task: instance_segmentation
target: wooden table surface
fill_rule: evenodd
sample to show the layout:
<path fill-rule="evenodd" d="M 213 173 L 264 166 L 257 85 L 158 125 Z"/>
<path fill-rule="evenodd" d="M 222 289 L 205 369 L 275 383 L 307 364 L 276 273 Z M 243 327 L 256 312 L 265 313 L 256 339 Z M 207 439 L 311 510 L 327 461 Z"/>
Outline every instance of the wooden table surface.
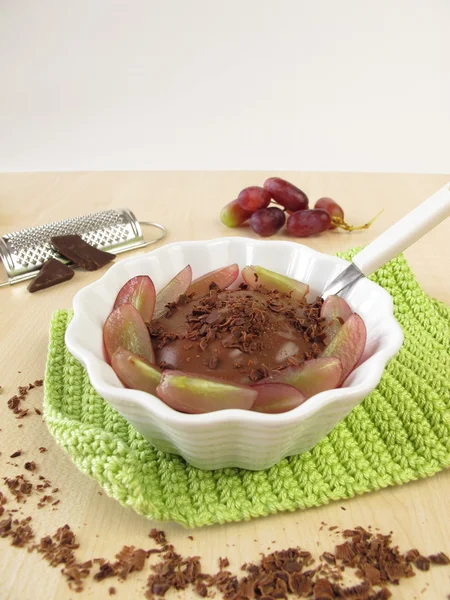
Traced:
<path fill-rule="evenodd" d="M 126 544 L 150 549 L 148 531 L 159 524 L 145 519 L 107 496 L 96 483 L 80 472 L 52 439 L 41 417 L 34 413 L 18 421 L 7 407 L 7 399 L 15 393 L 18 386 L 43 378 L 47 349 L 49 320 L 54 309 L 71 307 L 73 296 L 79 289 L 102 275 L 102 271 L 90 273 L 78 272 L 71 281 L 31 296 L 23 283 L 0 290 L 0 386 L 0 461 L 2 477 L 24 473 L 23 464 L 33 459 L 37 465 L 36 473 L 27 475 L 36 484 L 38 475 L 46 476 L 60 491 L 54 494 L 61 502 L 55 507 L 36 508 L 40 495 L 32 494 L 17 515 L 32 515 L 37 537 L 52 533 L 67 522 L 76 533 L 80 544 L 77 554 L 79 561 L 98 556 L 111 558 Z M 142 220 L 153 220 L 167 225 L 168 235 L 163 243 L 192 239 L 206 239 L 229 235 L 255 235 L 248 229 L 226 229 L 219 220 L 220 208 L 247 185 L 261 184 L 269 174 L 254 172 L 116 172 L 110 173 L 78 173 L 0 174 L 0 235 L 23 228 L 108 208 L 129 207 Z M 171 523 L 162 525 L 169 539 L 183 555 L 201 555 L 205 571 L 215 572 L 217 556 L 227 556 L 236 572 L 244 561 L 258 560 L 260 552 L 299 545 L 318 554 L 334 547 L 337 537 L 325 527 L 320 531 L 322 522 L 341 527 L 368 526 L 379 527 L 382 532 L 394 531 L 394 539 L 404 551 L 415 546 L 425 553 L 450 550 L 450 474 L 448 470 L 431 478 L 365 495 L 319 508 L 276 515 L 247 522 L 190 530 Z M 303 188 L 313 200 L 324 195 L 332 196 L 343 205 L 349 223 L 364 223 L 384 207 L 384 212 L 368 231 L 350 233 L 331 232 L 299 241 L 313 248 L 332 253 L 369 242 L 389 226 L 450 180 L 450 175 L 356 174 L 333 173 L 284 173 L 285 177 Z M 119 598 L 141 598 L 148 570 L 132 574 L 124 584 L 108 581 L 100 583 L 89 581 L 80 596 L 69 589 L 58 568 L 51 568 L 35 553 L 10 546 L 10 539 L 0 539 L 0 598 L 29 600 L 39 598 L 63 600 L 76 597 L 109 598 L 108 588 L 114 584 Z M 450 304 L 449 252 L 450 224 L 449 219 L 408 250 L 406 255 L 420 283 L 427 293 Z M 437 567 L 404 582 L 393 590 L 393 598 L 438 600 L 450 594 L 450 567 Z M 41 408 L 43 392 L 40 388 L 31 391 L 25 403 L 27 407 Z M 19 449 L 23 450 L 20 458 L 10 459 L 10 454 Z M 168 597 L 191 597 L 193 592 L 176 594 Z M 0 490 L 11 497 L 1 479 Z M 122 260 L 132 254 L 127 252 L 115 260 Z M 38 447 L 47 447 L 47 452 L 39 454 Z"/>

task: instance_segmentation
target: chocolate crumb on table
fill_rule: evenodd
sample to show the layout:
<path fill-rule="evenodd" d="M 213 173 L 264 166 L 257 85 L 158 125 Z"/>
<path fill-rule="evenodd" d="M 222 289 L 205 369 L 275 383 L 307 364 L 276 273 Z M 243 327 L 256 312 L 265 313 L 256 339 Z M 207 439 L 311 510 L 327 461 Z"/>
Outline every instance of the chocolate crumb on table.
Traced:
<path fill-rule="evenodd" d="M 427 571 L 430 569 L 431 561 L 426 557 L 419 555 L 414 561 L 414 566 L 418 569 L 422 571 Z"/>
<path fill-rule="evenodd" d="M 428 558 L 432 564 L 439 565 L 449 565 L 450 563 L 450 559 L 445 553 L 441 552 L 437 553 L 439 554 L 429 555 Z"/>
<path fill-rule="evenodd" d="M 360 527 L 345 532 L 346 542 L 345 551 L 336 549 L 335 553 L 327 552 L 321 556 L 328 564 L 318 563 L 309 552 L 298 547 L 274 552 L 262 556 L 258 563 L 245 563 L 241 568 L 246 574 L 240 578 L 227 570 L 229 562 L 226 558 L 218 557 L 219 571 L 213 575 L 202 572 L 200 557 L 182 557 L 168 541 L 163 530 L 152 529 L 149 535 L 160 548 L 145 550 L 126 545 L 115 555 L 116 561 L 108 561 L 103 558 L 94 558 L 80 563 L 76 562 L 75 553 L 79 546 L 74 533 L 68 525 L 58 529 L 54 536 L 43 536 L 38 544 L 32 542 L 34 535 L 30 524 L 31 518 L 16 521 L 10 517 L 0 522 L 0 537 L 10 537 L 12 545 L 28 547 L 29 551 L 37 551 L 50 566 L 64 565 L 62 571 L 71 589 L 78 592 L 82 590 L 87 580 L 97 581 L 112 578 L 124 581 L 132 571 L 142 571 L 150 554 L 159 553 L 159 562 L 150 566 L 151 572 L 147 580 L 145 596 L 148 600 L 159 598 L 170 590 L 182 591 L 192 587 L 200 597 L 212 596 L 214 587 L 225 600 L 236 598 L 272 600 L 286 598 L 289 592 L 301 598 L 313 598 L 317 600 L 388 600 L 392 595 L 386 584 L 399 583 L 402 578 L 414 576 L 411 559 L 417 555 L 415 549 L 402 554 L 392 543 L 391 535 L 373 534 Z M 356 585 L 344 587 L 337 582 L 343 577 L 336 569 L 343 570 L 351 568 L 362 581 Z M 450 561 L 443 552 L 431 555 L 430 563 L 434 565 L 448 565 Z M 111 596 L 117 591 L 111 586 L 108 590 Z"/>
<path fill-rule="evenodd" d="M 243 573 L 237 575 L 228 570 L 230 563 L 226 557 L 217 557 L 218 571 L 212 574 L 203 573 L 200 556 L 182 556 L 168 541 L 164 531 L 154 528 L 148 534 L 156 546 L 148 549 L 124 545 L 111 561 L 100 556 L 79 562 L 76 553 L 80 547 L 75 534 L 68 524 L 58 528 L 53 535 L 45 535 L 37 541 L 31 517 L 16 518 L 14 512 L 33 494 L 43 494 L 37 507 L 54 506 L 60 502 L 52 496 L 59 491 L 46 477 L 32 473 L 37 467 L 32 460 L 24 464 L 39 483 L 34 484 L 22 474 L 12 477 L 4 477 L 3 481 L 9 492 L 8 497 L 0 491 L 0 516 L 5 515 L 0 521 L 0 538 L 6 538 L 12 546 L 38 553 L 48 565 L 59 569 L 71 591 L 80 592 L 87 586 L 105 580 L 126 581 L 130 573 L 143 571 L 149 563 L 150 556 L 157 555 L 156 563 L 151 563 L 143 594 L 147 600 L 157 600 L 170 591 L 192 590 L 201 598 L 216 596 L 225 600 L 282 600 L 294 593 L 298 598 L 310 598 L 314 600 L 387 600 L 393 596 L 388 587 L 400 585 L 404 579 L 412 577 L 421 570 L 450 565 L 450 559 L 443 551 L 425 556 L 414 548 L 402 553 L 393 543 L 392 532 L 385 535 L 359 526 L 341 531 L 342 543 L 336 545 L 334 551 L 323 552 L 318 560 L 310 552 L 299 547 L 294 547 L 262 554 L 256 563 L 246 562 L 241 566 Z M 361 580 L 355 585 L 343 586 L 343 574 L 347 571 Z M 116 595 L 116 587 L 109 586 L 108 595 Z M 338 526 L 330 526 L 328 531 L 335 531 Z"/>
<path fill-rule="evenodd" d="M 15 394 L 10 398 L 8 399 L 7 404 L 8 408 L 15 414 L 17 419 L 21 419 L 30 414 L 28 408 L 22 408 L 21 402 L 25 400 L 30 390 L 43 385 L 43 380 L 35 380 L 34 384 L 30 383 L 25 386 L 19 386 L 18 389 L 19 394 Z M 42 414 L 40 410 L 34 407 L 36 414 L 40 415 Z"/>

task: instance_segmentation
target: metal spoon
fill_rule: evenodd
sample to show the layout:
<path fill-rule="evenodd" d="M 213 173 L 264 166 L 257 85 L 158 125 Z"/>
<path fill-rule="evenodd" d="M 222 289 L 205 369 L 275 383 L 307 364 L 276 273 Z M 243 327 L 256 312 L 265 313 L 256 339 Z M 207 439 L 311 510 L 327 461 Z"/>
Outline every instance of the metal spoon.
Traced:
<path fill-rule="evenodd" d="M 322 295 L 323 299 L 328 296 L 337 294 L 363 277 L 368 276 L 409 247 L 450 215 L 450 182 L 393 225 L 353 257 L 351 264 L 346 268 L 331 282 L 327 285 Z"/>

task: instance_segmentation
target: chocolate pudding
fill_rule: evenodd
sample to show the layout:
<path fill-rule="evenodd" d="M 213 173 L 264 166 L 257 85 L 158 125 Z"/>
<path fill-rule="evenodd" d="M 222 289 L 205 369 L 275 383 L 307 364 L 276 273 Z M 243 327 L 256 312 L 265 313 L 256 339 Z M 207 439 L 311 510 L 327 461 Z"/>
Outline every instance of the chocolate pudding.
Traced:
<path fill-rule="evenodd" d="M 323 320 L 320 316 L 321 298 L 310 304 L 305 299 L 300 302 L 283 293 L 260 288 L 253 290 L 242 284 L 238 289 L 222 291 L 213 283 L 207 296 L 199 297 L 182 295 L 177 302 L 169 303 L 165 316 L 151 322 L 149 328 L 157 364 L 163 369 L 175 369 L 191 373 L 242 383 L 256 382 L 290 365 L 298 365 L 309 359 L 318 357 L 324 348 Z"/>

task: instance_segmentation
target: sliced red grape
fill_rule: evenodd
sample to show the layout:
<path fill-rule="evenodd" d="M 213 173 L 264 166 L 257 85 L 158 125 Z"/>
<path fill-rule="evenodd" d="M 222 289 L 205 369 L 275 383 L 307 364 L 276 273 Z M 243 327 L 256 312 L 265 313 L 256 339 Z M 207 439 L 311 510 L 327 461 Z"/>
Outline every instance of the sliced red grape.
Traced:
<path fill-rule="evenodd" d="M 220 217 L 222 222 L 228 227 L 236 227 L 241 225 L 251 217 L 252 213 L 243 209 L 239 204 L 239 201 L 236 199 L 229 203 L 222 209 Z"/>
<path fill-rule="evenodd" d="M 162 379 L 157 389 L 158 396 L 168 405 L 174 409 L 186 413 L 195 414 L 204 413 L 227 409 L 250 409 L 257 397 L 258 393 L 250 387 L 213 378 L 199 377 L 195 375 L 173 370 L 166 370 L 162 375 Z"/>
<path fill-rule="evenodd" d="M 152 319 L 156 300 L 156 294 L 154 285 L 150 277 L 146 276 L 136 276 L 126 282 L 119 292 L 114 305 L 114 309 L 123 304 L 128 303 L 132 304 L 139 312 L 146 323 L 150 323 Z"/>
<path fill-rule="evenodd" d="M 250 219 L 250 228 L 261 236 L 267 237 L 276 233 L 285 223 L 285 215 L 283 211 L 276 207 L 270 207 L 268 208 L 264 208 L 259 210 L 252 215 Z"/>
<path fill-rule="evenodd" d="M 156 296 L 156 303 L 153 318 L 157 319 L 167 312 L 167 304 L 170 302 L 175 302 L 179 299 L 180 295 L 186 293 L 192 281 L 192 268 L 188 265 L 178 273 Z"/>
<path fill-rule="evenodd" d="M 161 380 L 161 373 L 157 367 L 149 364 L 133 353 L 121 347 L 112 355 L 111 362 L 111 366 L 123 384 L 132 389 L 136 389 L 156 395 L 156 389 Z"/>
<path fill-rule="evenodd" d="M 319 209 L 309 209 L 293 213 L 287 220 L 287 234 L 299 237 L 304 237 L 317 234 L 327 230 L 329 228 L 331 221 L 331 217 L 325 210 Z"/>
<path fill-rule="evenodd" d="M 337 295 L 332 295 L 327 297 L 323 303 L 321 308 L 321 312 L 320 316 L 326 319 L 339 318 L 343 320 L 343 322 L 347 321 L 353 313 L 353 311 L 345 300 L 345 299 Z"/>
<path fill-rule="evenodd" d="M 345 300 L 339 296 L 333 295 L 326 298 L 321 308 L 321 317 L 325 319 L 326 321 L 324 329 L 326 333 L 325 343 L 328 344 L 342 326 L 345 321 L 353 314 L 351 309 Z"/>
<path fill-rule="evenodd" d="M 328 197 L 321 197 L 315 204 L 315 208 L 324 210 L 329 213 L 330 217 L 337 217 L 344 221 L 344 212 L 340 205 L 338 204 L 332 199 Z M 328 229 L 334 229 L 337 227 L 331 223 Z"/>
<path fill-rule="evenodd" d="M 323 330 L 326 335 L 323 339 L 323 341 L 327 346 L 335 336 L 342 326 L 342 324 L 336 317 L 327 321 L 325 325 Z"/>
<path fill-rule="evenodd" d="M 291 410 L 302 404 L 306 399 L 304 395 L 294 387 L 283 383 L 258 383 L 251 387 L 259 393 L 251 409 L 253 411 L 274 414 L 286 412 Z"/>
<path fill-rule="evenodd" d="M 138 310 L 132 304 L 122 304 L 111 313 L 106 320 L 103 329 L 103 340 L 106 353 L 109 360 L 115 352 L 121 347 L 143 358 L 149 363 L 153 363 L 155 359 L 150 337 L 148 330 Z"/>
<path fill-rule="evenodd" d="M 287 367 L 274 376 L 264 379 L 259 383 L 284 383 L 294 387 L 302 393 L 307 399 L 314 395 L 327 390 L 337 388 L 341 380 L 342 374 L 342 366 L 339 358 L 327 358 L 329 357 L 309 360 L 298 366 Z"/>
<path fill-rule="evenodd" d="M 290 211 L 298 211 L 306 209 L 308 206 L 308 197 L 304 192 L 292 184 L 281 178 L 275 177 L 267 179 L 264 183 L 264 188 L 270 195 L 272 199 Z"/>
<path fill-rule="evenodd" d="M 270 204 L 271 196 L 264 188 L 257 186 L 250 186 L 241 191 L 238 196 L 238 202 L 241 208 L 252 213 L 260 209 L 266 208 Z"/>
<path fill-rule="evenodd" d="M 339 358 L 342 364 L 342 375 L 339 383 L 344 382 L 359 360 L 364 350 L 367 334 L 364 322 L 360 316 L 355 313 L 353 313 L 339 330 L 329 344 L 322 353 L 322 357 L 335 357 Z"/>
<path fill-rule="evenodd" d="M 301 301 L 309 291 L 309 286 L 306 284 L 281 274 L 269 270 L 259 266 L 247 266 L 242 271 L 242 276 L 246 284 L 253 289 L 257 289 L 260 285 L 270 290 L 278 289 L 277 290 L 286 294 L 290 294 L 294 300 Z"/>
<path fill-rule="evenodd" d="M 214 282 L 221 290 L 225 289 L 235 281 L 239 274 L 239 268 L 237 264 L 233 264 L 226 267 L 223 267 L 208 273 L 194 280 L 186 292 L 188 294 L 195 294 L 197 298 L 199 298 L 209 293 L 210 285 Z"/>

